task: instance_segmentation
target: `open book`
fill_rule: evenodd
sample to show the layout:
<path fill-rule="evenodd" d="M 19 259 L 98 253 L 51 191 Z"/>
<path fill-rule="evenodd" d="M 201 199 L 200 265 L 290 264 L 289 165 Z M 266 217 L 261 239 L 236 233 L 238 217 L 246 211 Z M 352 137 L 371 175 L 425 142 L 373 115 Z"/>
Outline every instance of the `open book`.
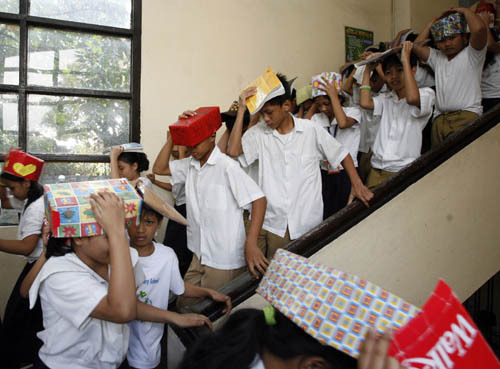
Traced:
<path fill-rule="evenodd" d="M 276 97 L 284 94 L 285 90 L 283 86 L 278 78 L 271 68 L 268 68 L 264 73 L 246 87 L 244 88 L 246 89 L 250 87 L 257 87 L 257 93 L 246 100 L 246 105 L 251 115 L 259 111 L 266 102 Z"/>

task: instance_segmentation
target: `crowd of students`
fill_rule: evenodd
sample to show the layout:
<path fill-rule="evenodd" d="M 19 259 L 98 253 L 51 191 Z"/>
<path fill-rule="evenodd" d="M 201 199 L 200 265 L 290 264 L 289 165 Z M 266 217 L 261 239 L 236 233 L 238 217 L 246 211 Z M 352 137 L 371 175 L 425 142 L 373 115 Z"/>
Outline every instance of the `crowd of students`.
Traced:
<path fill-rule="evenodd" d="M 87 237 L 55 237 L 44 223 L 43 187 L 37 182 L 44 162 L 14 149 L 12 153 L 33 161 L 36 172 L 17 171 L 7 159 L 1 177 L 0 197 L 3 207 L 22 208 L 18 240 L 0 240 L 0 251 L 26 256 L 27 263 L 16 284 L 7 305 L 2 333 L 5 367 L 18 368 L 22 362 L 33 362 L 37 368 L 157 368 L 160 364 L 160 343 L 165 322 L 183 327 L 212 324 L 202 315 L 169 311 L 170 293 L 177 296 L 178 311 L 187 311 L 191 305 L 207 297 L 226 305 L 226 312 L 231 312 L 231 299 L 216 290 L 247 270 L 258 279 L 264 273 L 276 250 L 299 238 L 356 198 L 368 206 L 373 194 L 371 190 L 403 169 L 420 156 L 427 126 L 432 148 L 500 102 L 500 45 L 486 15 L 464 8 L 455 8 L 432 19 L 419 35 L 402 30 L 392 45 L 399 51 L 363 66 L 344 65 L 342 86 L 323 78 L 314 98 L 311 85 L 293 91 L 284 75 L 277 74 L 284 92 L 266 102 L 256 114 L 250 115 L 245 102 L 257 92 L 254 88 L 245 89 L 222 117 L 227 129 L 216 143 L 216 129 L 204 135 L 193 147 L 175 146 L 170 133 L 153 166 L 153 174 L 141 176 L 150 166 L 144 152 L 124 152 L 120 145 L 111 149 L 111 178 L 126 178 L 132 185 L 141 182 L 152 190 L 153 185 L 173 193 L 176 210 L 187 218 L 187 227 L 169 220 L 163 245 L 155 240 L 164 215 L 148 203 L 143 206 L 139 224 L 128 224 L 124 233 L 123 200 L 109 193 L 91 194 L 92 211 L 106 235 Z M 269 359 L 260 367 L 271 368 L 269 352 L 281 367 L 308 367 L 296 357 L 312 357 L 311 367 L 323 368 L 352 367 L 353 363 L 308 336 L 282 316 L 277 317 L 280 329 L 266 327 L 263 312 L 250 310 L 235 313 L 223 329 L 188 351 L 182 367 L 223 367 L 232 361 L 231 367 L 257 367 L 254 355 Z M 382 50 L 371 46 L 361 57 L 376 60 Z M 188 109 L 178 117 L 183 120 L 197 114 Z M 359 361 L 361 368 L 370 368 L 370 358 Z M 158 180 L 156 175 L 170 176 L 170 183 Z M 422 41 L 432 38 L 433 47 Z"/>

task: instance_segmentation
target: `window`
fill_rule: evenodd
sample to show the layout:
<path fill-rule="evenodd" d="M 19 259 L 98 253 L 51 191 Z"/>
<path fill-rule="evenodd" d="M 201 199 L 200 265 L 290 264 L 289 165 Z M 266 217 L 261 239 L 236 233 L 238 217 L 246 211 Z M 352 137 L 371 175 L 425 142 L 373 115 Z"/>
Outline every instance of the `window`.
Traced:
<path fill-rule="evenodd" d="M 140 142 L 140 74 L 141 0 L 1 0 L 0 5 L 0 152 L 5 152 L 11 147 L 17 147 L 46 160 L 41 183 L 55 183 L 62 174 L 66 180 L 85 180 L 109 176 L 109 156 L 102 153 L 111 146 L 131 141 Z"/>

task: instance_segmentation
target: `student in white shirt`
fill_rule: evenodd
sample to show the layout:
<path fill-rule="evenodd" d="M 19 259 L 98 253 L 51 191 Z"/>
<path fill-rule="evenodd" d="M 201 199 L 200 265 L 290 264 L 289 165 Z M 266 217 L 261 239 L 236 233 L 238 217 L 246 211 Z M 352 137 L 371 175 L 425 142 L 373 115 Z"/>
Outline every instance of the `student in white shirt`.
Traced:
<path fill-rule="evenodd" d="M 125 220 L 123 200 L 111 193 L 91 194 L 90 202 L 95 218 L 106 234 L 92 237 L 72 238 L 49 238 L 46 253 L 47 260 L 36 277 L 29 291 L 30 305 L 34 306 L 39 294 L 42 307 L 44 328 L 38 335 L 43 342 L 38 356 L 45 366 L 52 369 L 75 368 L 116 368 L 124 361 L 128 347 L 129 331 L 126 322 L 142 316 L 138 311 L 135 293 L 135 282 L 131 256 L 124 230 Z"/>
<path fill-rule="evenodd" d="M 174 251 L 170 248 L 154 241 L 154 237 L 162 222 L 163 216 L 145 204 L 143 204 L 139 226 L 134 223 L 128 226 L 128 233 L 130 237 L 130 244 L 139 254 L 138 264 L 145 276 L 144 282 L 137 288 L 137 299 L 144 303 L 155 307 L 161 310 L 141 320 L 136 320 L 129 323 L 130 330 L 130 340 L 127 357 L 129 367 L 140 369 L 150 369 L 158 367 L 161 357 L 161 349 L 160 342 L 163 335 L 165 323 L 169 323 L 182 327 L 199 326 L 200 316 L 196 314 L 179 314 L 168 310 L 170 291 L 174 294 L 192 297 L 207 297 L 226 304 L 226 314 L 231 311 L 231 301 L 229 297 L 211 289 L 198 287 L 184 282 L 179 271 L 178 261 Z"/>
<path fill-rule="evenodd" d="M 360 128 L 361 112 L 358 107 L 343 107 L 338 91 L 335 85 L 324 80 L 321 87 L 322 95 L 315 96 L 315 102 L 318 106 L 319 113 L 315 114 L 311 120 L 317 123 L 324 128 L 339 142 L 348 150 L 356 168 L 358 167 L 357 157 L 360 140 Z M 323 219 L 326 219 L 347 205 L 351 189 L 351 184 L 348 175 L 341 165 L 338 167 L 333 167 L 327 163 L 322 163 L 321 167 L 322 183 L 322 193 L 324 208 L 323 215 Z"/>
<path fill-rule="evenodd" d="M 486 112 L 500 103 L 500 40 L 497 30 L 489 28 L 489 19 L 490 13 L 484 12 L 479 14 L 487 29 L 488 39 L 488 50 L 482 74 L 481 83 L 482 101 L 483 111 Z M 497 2 L 497 14 L 500 14 L 500 2 Z"/>
<path fill-rule="evenodd" d="M 342 163 L 350 178 L 352 185 L 352 194 L 367 204 L 373 195 L 362 183 L 356 171 L 352 159 L 345 148 L 322 128 L 308 120 L 296 118 L 284 110 L 283 103 L 289 90 L 286 77 L 277 74 L 285 90 L 285 94 L 265 102 L 260 112 L 264 120 L 246 131 L 242 138 L 242 129 L 235 124 L 230 139 L 237 147 L 228 154 L 234 157 L 239 157 L 242 166 L 249 166 L 258 161 L 258 183 L 265 193 L 268 203 L 263 226 L 265 233 L 259 237 L 259 248 L 253 251 L 260 263 L 266 257 L 271 257 L 278 248 L 283 247 L 291 240 L 298 238 L 319 224 L 323 218 L 323 204 L 321 190 L 320 160 L 327 160 L 335 167 Z M 261 264 L 261 267 L 265 267 L 265 262 Z"/>
<path fill-rule="evenodd" d="M 436 94 L 436 107 L 432 129 L 432 147 L 435 147 L 445 140 L 448 136 L 464 127 L 482 114 L 480 81 L 482 69 L 486 55 L 487 41 L 486 27 L 479 17 L 469 8 L 453 8 L 430 21 L 414 42 L 417 43 L 428 39 L 432 28 L 434 40 L 439 50 L 424 45 L 415 47 L 414 51 L 420 60 L 427 63 L 435 72 Z M 470 31 L 470 35 L 466 35 L 466 25 L 459 22 L 458 17 L 464 16 Z M 438 27 L 443 18 L 451 20 L 446 28 Z M 452 23 L 453 16 L 456 21 Z M 460 13 L 456 16 L 452 13 Z"/>
<path fill-rule="evenodd" d="M 170 162 L 170 156 L 173 145 L 171 138 L 168 139 L 162 155 L 165 159 L 165 165 L 159 174 L 171 176 L 172 185 L 185 184 L 188 227 L 187 231 L 188 249 L 193 252 L 193 258 L 184 280 L 196 286 L 217 289 L 245 271 L 245 253 L 255 248 L 266 208 L 266 200 L 261 189 L 241 168 L 238 163 L 222 153 L 215 144 L 215 131 L 212 135 L 191 148 L 191 157 Z M 252 216 L 246 238 L 243 217 L 243 209 L 250 203 L 252 207 Z M 177 301 L 177 306 L 181 308 L 196 303 L 197 299 L 181 297 Z M 182 119 L 197 114 L 191 111 L 186 111 L 178 118 Z M 250 267 L 251 272 L 256 272 Z"/>
<path fill-rule="evenodd" d="M 21 206 L 21 216 L 18 228 L 17 240 L 0 239 L 0 251 L 23 256 L 26 263 L 17 280 L 8 299 L 4 314 L 3 331 L 6 356 L 2 359 L 3 366 L 17 368 L 23 363 L 32 363 L 36 360 L 38 351 L 42 342 L 36 338 L 36 333 L 42 329 L 42 311 L 39 303 L 33 310 L 29 310 L 29 301 L 20 295 L 20 286 L 24 278 L 30 271 L 43 249 L 42 241 L 40 237 L 44 216 L 43 186 L 38 183 L 38 176 L 32 178 L 33 172 L 26 177 L 21 174 L 15 175 L 10 171 L 6 171 L 6 164 L 0 178 L 2 184 L 0 188 L 0 198 L 3 208 L 11 208 Z M 9 155 L 7 162 L 13 160 Z M 6 191 L 10 190 L 10 196 Z M 23 153 L 26 157 L 30 155 Z"/>
<path fill-rule="evenodd" d="M 401 60 L 395 53 L 383 60 L 383 68 L 387 82 L 392 91 L 384 96 L 380 95 L 376 97 L 371 97 L 369 85 L 370 73 L 375 66 L 371 63 L 366 68 L 361 89 L 361 108 L 373 111 L 374 116 L 381 116 L 380 126 L 373 146 L 372 167 L 367 180 L 367 186 L 372 189 L 394 175 L 419 157 L 422 143 L 422 131 L 431 115 L 435 98 L 435 92 L 429 88 L 418 89 L 414 76 L 416 69 L 417 58 L 411 53 L 413 44 L 407 40 L 403 45 Z"/>

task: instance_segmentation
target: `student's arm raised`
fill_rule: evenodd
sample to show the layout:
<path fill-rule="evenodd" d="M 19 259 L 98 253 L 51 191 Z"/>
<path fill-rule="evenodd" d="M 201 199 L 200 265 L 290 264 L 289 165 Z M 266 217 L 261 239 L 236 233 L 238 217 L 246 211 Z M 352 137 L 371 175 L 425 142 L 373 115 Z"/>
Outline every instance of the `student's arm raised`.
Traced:
<path fill-rule="evenodd" d="M 147 178 L 155 185 L 167 191 L 172 191 L 172 184 L 170 183 L 165 182 L 157 180 L 155 176 L 155 174 L 147 174 Z"/>
<path fill-rule="evenodd" d="M 111 169 L 110 177 L 111 179 L 115 179 L 120 178 L 120 176 L 118 166 L 118 158 L 123 151 L 123 147 L 119 146 L 113 146 L 111 150 L 110 157 L 110 171 Z"/>
<path fill-rule="evenodd" d="M 329 95 L 332 104 L 335 117 L 339 128 L 342 129 L 348 128 L 352 126 L 358 122 L 351 117 L 348 117 L 345 113 L 342 107 L 335 82 L 329 82 L 323 78 L 320 89 Z"/>
<path fill-rule="evenodd" d="M 485 25 L 487 30 L 488 46 L 488 51 L 494 53 L 499 53 L 500 51 L 500 42 L 497 42 L 493 36 L 490 29 L 489 30 L 490 13 L 486 12 L 483 12 L 479 14 L 480 19 L 482 20 Z"/>
<path fill-rule="evenodd" d="M 420 95 L 418 86 L 414 77 L 414 71 L 410 63 L 410 59 L 412 51 L 413 44 L 409 41 L 404 41 L 401 54 L 401 62 L 403 66 L 406 98 L 407 104 L 418 107 L 420 110 Z"/>
<path fill-rule="evenodd" d="M 154 174 L 161 175 L 166 175 L 170 176 L 171 174 L 169 165 L 171 153 L 172 153 L 173 145 L 172 138 L 169 131 L 167 134 L 167 141 L 161 150 L 154 162 L 152 170 Z"/>
<path fill-rule="evenodd" d="M 351 96 L 353 95 L 353 91 L 354 77 L 356 70 L 356 68 L 353 68 L 352 72 L 349 75 L 344 81 L 342 87 L 343 91 Z"/>
<path fill-rule="evenodd" d="M 381 337 L 377 338 L 377 334 L 373 329 L 369 329 L 364 342 L 363 343 L 357 365 L 358 369 L 406 369 L 400 365 L 396 359 L 387 355 L 387 352 L 390 346 L 392 335 L 390 331 L 386 331 Z"/>
<path fill-rule="evenodd" d="M 453 10 L 464 15 L 470 30 L 470 36 L 469 43 L 474 49 L 478 50 L 482 50 L 486 46 L 487 42 L 487 29 L 485 25 L 479 16 L 474 13 L 471 9 L 467 8 L 453 8 Z"/>
<path fill-rule="evenodd" d="M 230 135 L 226 154 L 232 157 L 237 157 L 243 153 L 241 141 L 243 133 L 243 126 L 244 114 L 247 108 L 246 105 L 246 99 L 256 94 L 257 90 L 255 87 L 249 87 L 242 92 L 239 97 L 239 105 L 235 122 L 232 130 Z"/>
<path fill-rule="evenodd" d="M 436 17 L 435 17 L 427 23 L 423 30 L 422 30 L 414 41 L 415 45 L 430 38 L 431 36 L 430 30 L 435 21 L 436 21 L 445 13 L 443 13 Z M 422 45 L 418 46 L 414 46 L 413 51 L 422 62 L 427 62 L 430 55 L 430 47 L 426 45 Z"/>
<path fill-rule="evenodd" d="M 90 315 L 91 317 L 117 323 L 123 323 L 136 319 L 136 303 L 135 282 L 129 247 L 129 243 L 126 238 L 124 227 L 125 221 L 123 200 L 114 194 L 110 193 L 91 194 L 90 203 L 97 221 L 102 227 L 106 235 L 109 245 L 110 272 L 108 292 L 94 309 Z"/>
<path fill-rule="evenodd" d="M 375 64 L 371 63 L 366 66 L 363 75 L 363 82 L 360 88 L 360 104 L 361 108 L 368 110 L 374 110 L 374 103 L 371 94 L 370 79 L 372 71 L 375 69 Z"/>

